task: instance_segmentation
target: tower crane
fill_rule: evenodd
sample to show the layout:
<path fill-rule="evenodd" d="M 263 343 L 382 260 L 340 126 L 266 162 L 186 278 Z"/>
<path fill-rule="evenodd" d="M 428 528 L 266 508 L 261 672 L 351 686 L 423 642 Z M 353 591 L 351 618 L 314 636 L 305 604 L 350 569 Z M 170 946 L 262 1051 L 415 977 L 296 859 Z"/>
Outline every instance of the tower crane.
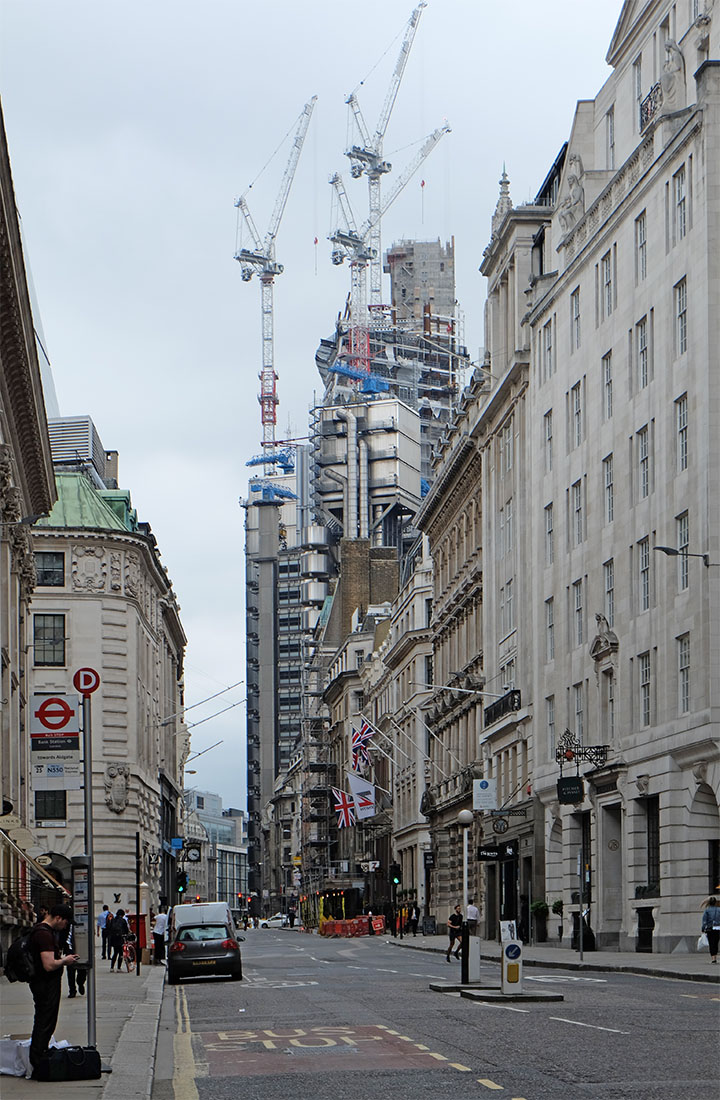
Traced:
<path fill-rule="evenodd" d="M 372 306 L 381 305 L 382 283 L 381 228 L 381 177 L 392 170 L 392 165 L 383 158 L 383 145 L 385 134 L 403 76 L 422 12 L 427 5 L 425 0 L 421 0 L 414 9 L 407 24 L 400 51 L 374 133 L 371 137 L 354 91 L 346 100 L 353 114 L 362 143 L 353 145 L 345 152 L 351 162 L 351 176 L 358 179 L 364 172 L 368 178 L 369 204 L 369 215 L 372 220 L 369 244 L 373 254 L 369 261 L 370 269 L 370 302 Z"/>
<path fill-rule="evenodd" d="M 351 271 L 350 340 L 350 360 L 352 368 L 370 371 L 370 356 L 367 293 L 367 265 L 372 263 L 375 257 L 373 234 L 376 224 L 399 195 L 420 166 L 451 127 L 446 122 L 427 137 L 414 158 L 406 167 L 396 182 L 394 188 L 377 210 L 371 212 L 358 230 L 341 176 L 338 172 L 330 177 L 338 210 L 345 224 L 345 228 L 338 228 L 331 232 L 329 238 L 333 245 L 331 259 L 334 264 L 341 264 L 345 258 L 349 259 Z"/>
<path fill-rule="evenodd" d="M 241 266 L 241 277 L 246 283 L 257 272 L 261 285 L 262 347 L 261 391 L 259 396 L 263 435 L 262 448 L 273 447 L 275 438 L 276 408 L 278 401 L 276 389 L 277 376 L 274 366 L 274 323 L 273 286 L 275 276 L 282 273 L 284 269 L 282 264 L 277 263 L 275 253 L 275 240 L 286 204 L 317 97 L 315 95 L 304 107 L 300 115 L 289 157 L 266 235 L 261 241 L 244 195 L 236 201 L 235 206 L 239 208 L 252 243 L 252 248 L 240 248 L 234 256 Z"/>

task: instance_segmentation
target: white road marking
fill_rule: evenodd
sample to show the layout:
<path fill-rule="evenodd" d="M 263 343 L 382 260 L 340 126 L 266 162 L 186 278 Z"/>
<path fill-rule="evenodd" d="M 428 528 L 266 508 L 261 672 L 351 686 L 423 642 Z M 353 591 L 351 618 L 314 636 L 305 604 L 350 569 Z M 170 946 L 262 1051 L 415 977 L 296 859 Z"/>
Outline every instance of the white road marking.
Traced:
<path fill-rule="evenodd" d="M 632 1034 L 631 1032 L 615 1029 L 602 1027 L 598 1025 L 592 1025 L 564 1018 L 550 1017 L 549 1019 L 561 1022 L 565 1022 L 577 1026 L 626 1035 Z"/>
<path fill-rule="evenodd" d="M 531 976 L 524 973 L 523 977 L 525 981 L 553 982 L 557 983 L 566 982 L 585 982 L 607 984 L 607 979 L 602 979 L 579 976 L 557 976 L 553 975 Z"/>
<path fill-rule="evenodd" d="M 398 970 L 383 968 L 377 968 L 378 973 L 379 972 L 384 972 L 396 974 L 400 972 Z"/>

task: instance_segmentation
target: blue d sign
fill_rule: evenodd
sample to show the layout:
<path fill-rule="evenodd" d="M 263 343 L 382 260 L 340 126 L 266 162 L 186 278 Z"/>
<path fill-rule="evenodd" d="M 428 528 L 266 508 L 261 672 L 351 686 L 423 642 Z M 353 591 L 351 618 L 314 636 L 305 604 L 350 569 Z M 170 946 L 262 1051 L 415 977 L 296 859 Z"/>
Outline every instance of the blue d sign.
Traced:
<path fill-rule="evenodd" d="M 520 956 L 521 952 L 521 947 L 515 943 L 511 943 L 506 946 L 505 950 L 505 954 L 508 959 L 512 960 L 516 959 Z"/>

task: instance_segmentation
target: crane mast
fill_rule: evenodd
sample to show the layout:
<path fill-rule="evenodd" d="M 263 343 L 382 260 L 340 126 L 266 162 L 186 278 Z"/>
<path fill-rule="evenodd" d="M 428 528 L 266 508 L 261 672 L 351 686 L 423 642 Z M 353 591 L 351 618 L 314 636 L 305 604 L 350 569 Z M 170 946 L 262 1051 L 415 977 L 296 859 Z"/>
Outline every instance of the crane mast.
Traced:
<path fill-rule="evenodd" d="M 369 244 L 374 254 L 369 263 L 370 271 L 370 302 L 372 306 L 380 306 L 382 296 L 381 213 L 381 176 L 391 171 L 392 165 L 383 158 L 383 144 L 385 134 L 407 63 L 422 11 L 427 5 L 425 0 L 421 0 L 412 13 L 408 22 L 399 54 L 374 134 L 371 138 L 356 96 L 353 92 L 346 101 L 353 113 L 362 143 L 351 147 L 346 153 L 351 163 L 351 176 L 358 179 L 364 172 L 368 178 L 369 217 L 373 220 Z"/>
<path fill-rule="evenodd" d="M 352 368 L 358 371 L 370 372 L 370 349 L 367 295 L 367 266 L 373 262 L 375 255 L 372 239 L 376 224 L 399 195 L 420 166 L 442 138 L 452 128 L 446 123 L 429 134 L 413 159 L 396 180 L 395 185 L 378 210 L 371 213 L 358 230 L 340 173 L 332 174 L 330 181 L 345 228 L 337 227 L 329 236 L 333 245 L 332 262 L 339 265 L 348 257 L 351 269 L 351 289 L 349 359 Z"/>
<path fill-rule="evenodd" d="M 261 240 L 244 195 L 234 203 L 240 211 L 253 248 L 240 248 L 234 258 L 240 263 L 242 281 L 250 281 L 254 273 L 258 275 L 261 285 L 262 359 L 259 401 L 261 408 L 262 448 L 274 447 L 277 412 L 277 375 L 274 364 L 274 277 L 283 272 L 283 265 L 277 263 L 275 253 L 275 240 L 288 198 L 317 97 L 312 98 L 301 111 L 290 152 L 265 238 Z"/>

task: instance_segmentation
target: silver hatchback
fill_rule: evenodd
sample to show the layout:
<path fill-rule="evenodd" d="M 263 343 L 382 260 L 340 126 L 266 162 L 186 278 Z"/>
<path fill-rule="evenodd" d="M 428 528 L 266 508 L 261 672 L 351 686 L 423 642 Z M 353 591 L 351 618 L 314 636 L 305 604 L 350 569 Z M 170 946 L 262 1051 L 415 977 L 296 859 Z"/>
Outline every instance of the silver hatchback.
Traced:
<path fill-rule="evenodd" d="M 216 923 L 212 924 L 188 924 L 179 926 L 169 946 L 167 961 L 167 976 L 169 984 L 176 984 L 181 977 L 190 977 L 208 974 L 228 975 L 235 980 L 242 979 L 242 964 L 240 946 L 235 931 L 228 925 Z"/>

